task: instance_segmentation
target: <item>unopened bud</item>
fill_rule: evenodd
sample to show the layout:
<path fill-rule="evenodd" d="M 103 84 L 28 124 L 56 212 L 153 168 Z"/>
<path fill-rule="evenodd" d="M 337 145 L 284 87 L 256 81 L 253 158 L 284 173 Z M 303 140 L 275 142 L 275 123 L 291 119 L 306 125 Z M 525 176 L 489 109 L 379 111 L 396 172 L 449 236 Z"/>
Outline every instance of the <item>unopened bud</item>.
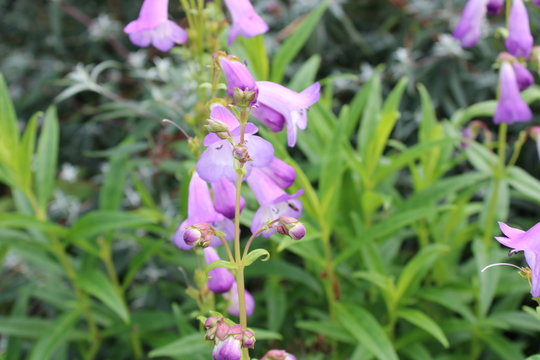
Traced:
<path fill-rule="evenodd" d="M 242 342 L 244 347 L 247 348 L 254 348 L 254 345 L 256 341 L 255 336 L 255 335 L 251 330 L 247 329 L 243 331 L 243 335 Z"/>
<path fill-rule="evenodd" d="M 188 228 L 184 233 L 183 238 L 186 244 L 190 246 L 194 246 L 201 240 L 202 236 L 202 235 L 201 231 L 196 228 Z"/>
<path fill-rule="evenodd" d="M 305 236 L 306 232 L 305 226 L 299 221 L 295 218 L 287 216 L 283 216 L 279 218 L 279 223 L 276 227 L 277 232 L 281 234 L 290 236 L 294 240 L 300 240 Z"/>
<path fill-rule="evenodd" d="M 210 225 L 206 223 L 199 223 L 191 226 L 186 229 L 184 233 L 184 240 L 187 244 L 191 246 L 208 247 L 212 241 L 213 237 L 216 233 L 214 229 Z"/>
<path fill-rule="evenodd" d="M 257 98 L 258 92 L 256 91 L 246 90 L 242 90 L 239 88 L 234 88 L 234 100 L 236 105 L 242 108 L 246 108 L 254 104 Z"/>
<path fill-rule="evenodd" d="M 228 336 L 229 327 L 225 321 L 224 317 L 209 317 L 205 322 L 204 327 L 207 328 L 206 335 L 206 339 L 213 341 L 217 338 L 222 341 Z"/>
<path fill-rule="evenodd" d="M 250 155 L 249 157 L 248 149 L 245 145 L 241 144 L 234 146 L 233 154 L 234 158 L 238 160 L 239 162 L 244 163 L 250 160 Z"/>
<path fill-rule="evenodd" d="M 260 359 L 262 360 L 296 360 L 296 357 L 293 355 L 288 353 L 284 350 L 271 350 Z"/>
<path fill-rule="evenodd" d="M 213 133 L 220 133 L 224 132 L 226 133 L 228 132 L 228 128 L 226 124 L 222 121 L 211 118 L 207 120 L 207 124 L 205 126 L 208 132 Z"/>

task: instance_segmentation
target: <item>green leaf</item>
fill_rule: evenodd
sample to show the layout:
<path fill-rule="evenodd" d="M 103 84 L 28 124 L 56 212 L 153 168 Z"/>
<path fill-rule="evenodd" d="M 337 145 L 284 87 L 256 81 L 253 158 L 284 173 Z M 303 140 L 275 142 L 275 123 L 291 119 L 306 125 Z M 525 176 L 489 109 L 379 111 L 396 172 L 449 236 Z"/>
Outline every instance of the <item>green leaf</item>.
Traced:
<path fill-rule="evenodd" d="M 402 271 L 397 282 L 396 292 L 393 297 L 398 301 L 401 300 L 409 294 L 414 293 L 419 286 L 421 281 L 434 263 L 443 252 L 448 250 L 448 247 L 443 245 L 436 244 L 430 245 L 424 248 L 410 261 L 407 264 Z"/>
<path fill-rule="evenodd" d="M 113 211 L 94 211 L 79 218 L 73 225 L 69 232 L 69 238 L 86 238 L 96 236 L 112 230 L 131 228 L 138 228 L 155 222 L 154 218 L 142 213 Z"/>
<path fill-rule="evenodd" d="M 309 288 L 317 294 L 322 294 L 320 282 L 308 272 L 301 268 L 283 260 L 273 259 L 266 262 L 258 262 L 253 264 L 246 273 L 246 276 L 251 277 L 263 277 L 269 274 L 281 277 L 287 280 L 294 281 Z"/>
<path fill-rule="evenodd" d="M 265 249 L 256 249 L 249 252 L 245 260 L 244 259 L 244 264 L 246 267 L 250 265 L 255 262 L 258 258 L 263 257 L 260 261 L 268 261 L 270 257 L 270 253 Z"/>
<path fill-rule="evenodd" d="M 0 317 L 0 334 L 7 336 L 13 336 L 25 338 L 39 338 L 52 331 L 55 325 L 53 321 L 44 319 L 25 317 Z M 88 336 L 85 332 L 78 330 L 72 330 L 69 334 L 68 338 L 73 340 L 77 339 L 78 340 L 84 339 Z"/>
<path fill-rule="evenodd" d="M 530 200 L 540 203 L 540 181 L 539 181 L 524 170 L 518 167 L 514 166 L 507 169 L 507 175 L 509 184 L 518 192 Z"/>
<path fill-rule="evenodd" d="M 50 107 L 46 113 L 37 149 L 36 172 L 36 187 L 37 201 L 40 208 L 45 211 L 49 200 L 54 189 L 57 166 L 58 151 L 59 145 L 59 126 L 55 107 Z"/>
<path fill-rule="evenodd" d="M 287 67 L 298 53 L 304 45 L 317 25 L 329 5 L 329 1 L 324 1 L 316 8 L 299 24 L 297 28 L 292 31 L 292 35 L 281 45 L 272 60 L 271 81 L 278 83 L 282 81 L 285 71 Z"/>
<path fill-rule="evenodd" d="M 400 317 L 424 330 L 438 340 L 445 348 L 449 348 L 449 342 L 444 333 L 437 323 L 432 319 L 424 313 L 420 311 L 412 309 L 402 309 L 398 311 L 398 317 Z"/>
<path fill-rule="evenodd" d="M 314 82 L 321 63 L 321 55 L 315 54 L 310 57 L 296 72 L 287 87 L 295 91 L 299 92 L 303 90 L 309 86 Z"/>
<path fill-rule="evenodd" d="M 351 344 L 356 344 L 356 340 L 342 324 L 325 321 L 300 321 L 295 323 L 295 326 L 298 328 L 307 330 L 315 333 L 320 334 L 335 340 L 346 343 Z"/>
<path fill-rule="evenodd" d="M 520 349 L 520 346 L 512 341 L 508 340 L 504 337 L 496 333 L 486 333 L 480 332 L 478 335 L 485 344 L 495 353 L 500 356 L 501 359 L 523 359 L 524 356 Z"/>
<path fill-rule="evenodd" d="M 11 168 L 15 168 L 15 162 L 17 158 L 13 152 L 18 149 L 19 137 L 19 133 L 16 114 L 11 100 L 9 94 L 8 89 L 2 74 L 0 74 L 0 155 L 0 163 L 8 164 Z"/>
<path fill-rule="evenodd" d="M 250 331 L 251 329 L 255 334 L 256 339 L 259 340 L 280 340 L 283 338 L 282 335 L 274 331 L 269 331 L 264 329 L 254 328 L 250 327 Z"/>
<path fill-rule="evenodd" d="M 199 354 L 210 354 L 212 350 L 210 343 L 204 341 L 199 333 L 195 333 L 153 350 L 149 354 L 150 358 L 157 357 L 167 357 L 188 359 L 192 356 Z"/>
<path fill-rule="evenodd" d="M 126 323 L 130 323 L 130 316 L 127 308 L 124 302 L 109 279 L 98 269 L 91 269 L 80 274 L 77 278 L 79 284 L 84 291 L 94 296 L 100 300 L 115 313 Z"/>
<path fill-rule="evenodd" d="M 211 263 L 206 267 L 206 271 L 208 272 L 214 269 L 222 267 L 223 268 L 235 270 L 237 268 L 235 264 L 225 260 L 216 260 Z"/>
<path fill-rule="evenodd" d="M 357 146 L 362 159 L 365 160 L 367 156 L 367 150 L 370 139 L 373 139 L 380 118 L 382 103 L 382 94 L 380 74 L 375 72 L 371 81 L 370 90 L 365 106 L 361 120 L 357 136 Z"/>
<path fill-rule="evenodd" d="M 101 210 L 119 210 L 124 193 L 124 192 L 129 164 L 129 154 L 122 152 L 112 155 L 105 178 L 103 185 L 99 194 L 99 204 Z M 123 142 L 121 146 L 126 145 L 130 145 L 134 142 L 133 139 L 128 139 Z"/>
<path fill-rule="evenodd" d="M 361 307 L 353 305 L 347 305 L 341 304 L 336 307 L 336 311 L 339 322 L 348 330 L 350 335 L 353 337 L 369 351 L 378 358 L 382 360 L 397 360 L 398 357 L 385 331 L 372 314 Z"/>
<path fill-rule="evenodd" d="M 247 38 L 241 36 L 237 38 L 236 42 L 239 42 L 247 59 L 248 65 L 257 80 L 262 81 L 268 79 L 269 67 L 269 61 L 264 40 L 264 35 L 258 35 L 258 36 Z"/>
<path fill-rule="evenodd" d="M 31 192 L 32 186 L 32 165 L 36 141 L 37 125 L 37 118 L 42 116 L 42 113 L 38 112 L 30 119 L 28 123 L 20 144 L 19 159 L 19 171 L 20 186 L 25 194 Z"/>
<path fill-rule="evenodd" d="M 75 325 L 80 316 L 80 310 L 78 309 L 61 316 L 56 320 L 51 330 L 43 334 L 33 348 L 28 360 L 42 360 L 51 359 L 57 349 L 67 340 Z"/>
<path fill-rule="evenodd" d="M 57 235 L 62 236 L 66 234 L 67 230 L 61 226 L 47 221 L 42 221 L 37 219 L 33 216 L 16 213 L 9 213 L 5 214 L 0 214 L 0 228 L 7 228 L 34 229 L 39 230 Z"/>

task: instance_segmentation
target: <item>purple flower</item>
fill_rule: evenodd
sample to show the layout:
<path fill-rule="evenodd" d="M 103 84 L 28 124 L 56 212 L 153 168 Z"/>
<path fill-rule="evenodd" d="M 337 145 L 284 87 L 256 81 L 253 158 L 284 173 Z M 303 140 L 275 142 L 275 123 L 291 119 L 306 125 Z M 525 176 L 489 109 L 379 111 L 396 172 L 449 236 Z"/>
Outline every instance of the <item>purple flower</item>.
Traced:
<path fill-rule="evenodd" d="M 241 341 L 233 337 L 228 337 L 223 341 L 216 341 L 212 354 L 214 360 L 241 360 L 242 354 L 242 345 Z"/>
<path fill-rule="evenodd" d="M 218 181 L 211 184 L 214 197 L 214 206 L 216 211 L 230 219 L 233 219 L 235 215 L 235 211 L 236 191 L 234 184 L 224 177 L 223 177 Z M 240 199 L 240 211 L 242 211 L 245 205 L 245 201 L 242 196 Z"/>
<path fill-rule="evenodd" d="M 233 146 L 229 141 L 220 139 L 217 135 L 212 133 L 207 135 L 204 140 L 204 144 L 207 148 L 200 157 L 196 167 L 199 174 L 203 179 L 209 182 L 217 182 L 224 176 L 230 181 L 235 183 L 237 175 L 234 165 Z M 259 129 L 254 125 L 250 123 L 246 124 L 245 143 L 252 161 L 249 161 L 244 165 L 248 176 L 252 167 L 263 167 L 268 165 L 272 161 L 274 152 L 273 146 L 267 141 L 258 136 L 253 135 Z M 237 120 L 234 116 L 228 109 L 221 105 L 216 104 L 212 108 L 211 113 L 211 117 L 224 122 L 228 125 L 231 123 L 231 134 L 236 144 L 240 141 L 240 128 Z"/>
<path fill-rule="evenodd" d="M 532 0 L 532 3 L 536 5 L 538 7 L 540 7 L 540 0 Z"/>
<path fill-rule="evenodd" d="M 188 205 L 188 215 L 187 219 L 183 221 L 173 237 L 174 243 L 180 248 L 184 250 L 190 250 L 192 246 L 187 245 L 184 239 L 184 233 L 187 227 L 200 223 L 208 223 L 215 229 L 225 233 L 225 240 L 232 241 L 234 236 L 234 223 L 216 211 L 212 202 L 211 195 L 207 184 L 195 171 L 189 184 Z M 221 245 L 221 240 L 214 236 L 210 245 L 214 247 Z"/>
<path fill-rule="evenodd" d="M 128 34 L 132 43 L 141 47 L 145 47 L 151 44 L 156 48 L 164 52 L 168 51 L 173 47 L 175 43 L 182 44 L 186 42 L 188 37 L 187 32 L 174 22 L 168 19 L 168 0 L 144 0 L 138 18 L 130 23 L 124 28 L 124 32 Z"/>
<path fill-rule="evenodd" d="M 518 86 L 516 76 L 512 67 L 508 62 L 503 62 L 500 72 L 500 81 L 499 85 L 500 91 L 500 95 L 496 110 L 494 117 L 494 123 L 497 124 L 503 122 L 510 124 L 517 122 L 525 122 L 532 119 L 532 112 L 528 106 L 521 97 Z"/>
<path fill-rule="evenodd" d="M 235 281 L 229 292 L 228 292 L 223 295 L 230 303 L 229 307 L 227 308 L 227 312 L 232 315 L 239 317 L 240 312 L 238 298 L 238 289 Z M 252 295 L 245 289 L 245 297 L 246 315 L 250 317 L 253 313 L 255 308 L 255 301 Z"/>
<path fill-rule="evenodd" d="M 487 12 L 492 15 L 499 14 L 503 6 L 504 2 L 504 0 L 488 0 L 487 7 Z"/>
<path fill-rule="evenodd" d="M 522 0 L 513 0 L 510 14 L 508 22 L 508 28 L 509 34 L 505 41 L 507 50 L 514 56 L 528 58 L 530 54 L 533 44 L 533 38 L 531 34 L 528 15 L 526 8 Z"/>
<path fill-rule="evenodd" d="M 278 158 L 274 157 L 272 161 L 265 167 L 259 169 L 262 171 L 272 179 L 278 186 L 282 188 L 286 188 L 290 187 L 295 182 L 296 172 L 294 168 Z"/>
<path fill-rule="evenodd" d="M 226 292 L 230 290 L 232 286 L 235 281 L 234 277 L 231 272 L 227 269 L 223 267 L 219 267 L 209 271 L 208 287 L 212 292 L 221 294 Z M 204 249 L 204 253 L 206 264 L 209 265 L 215 261 L 221 260 L 215 249 L 209 247 Z"/>
<path fill-rule="evenodd" d="M 247 38 L 256 36 L 267 32 L 269 28 L 262 18 L 257 14 L 249 0 L 225 0 L 225 3 L 232 17 L 232 25 L 229 34 L 228 45 L 231 45 L 239 34 Z"/>
<path fill-rule="evenodd" d="M 254 169 L 247 179 L 248 184 L 253 192 L 260 205 L 260 207 L 255 214 L 251 226 L 251 230 L 253 234 L 260 229 L 269 221 L 275 220 L 282 216 L 289 216 L 297 219 L 301 214 L 302 210 L 302 204 L 297 198 L 303 194 L 303 190 L 299 190 L 296 194 L 289 195 L 272 180 L 269 176 L 259 169 Z M 277 230 L 273 229 L 269 229 L 263 232 L 263 236 L 269 237 Z"/>
<path fill-rule="evenodd" d="M 481 27 L 487 11 L 487 0 L 469 0 L 465 6 L 458 24 L 454 29 L 453 36 L 458 39 L 463 47 L 468 48 L 474 46 L 480 38 L 481 34 Z"/>
<path fill-rule="evenodd" d="M 534 78 L 527 68 L 517 61 L 515 61 L 512 63 L 518 85 L 520 90 L 524 90 L 531 86 L 534 82 Z"/>
<path fill-rule="evenodd" d="M 297 135 L 297 127 L 303 130 L 307 125 L 307 109 L 319 100 L 320 96 L 320 84 L 317 82 L 313 84 L 300 93 L 296 92 L 276 83 L 265 81 L 259 81 L 257 84 L 259 91 L 257 107 L 253 110 L 252 114 L 259 120 L 273 131 L 278 131 L 283 128 L 283 123 L 287 124 L 288 146 L 295 146 Z"/>
<path fill-rule="evenodd" d="M 288 353 L 284 350 L 270 350 L 260 359 L 263 360 L 296 360 L 295 356 L 289 353 Z"/>
<path fill-rule="evenodd" d="M 253 77 L 247 68 L 247 66 L 233 57 L 220 56 L 219 61 L 225 76 L 227 83 L 227 90 L 230 96 L 234 98 L 234 88 L 238 89 L 244 92 L 249 91 L 254 93 L 252 103 L 254 104 L 256 100 L 258 91 L 256 83 Z"/>
<path fill-rule="evenodd" d="M 533 297 L 540 297 L 540 223 L 538 223 L 526 232 L 522 230 L 511 227 L 499 221 L 499 225 L 505 237 L 496 237 L 496 240 L 507 247 L 512 248 L 511 253 L 520 251 L 524 251 L 527 263 L 532 271 L 531 292 Z"/>

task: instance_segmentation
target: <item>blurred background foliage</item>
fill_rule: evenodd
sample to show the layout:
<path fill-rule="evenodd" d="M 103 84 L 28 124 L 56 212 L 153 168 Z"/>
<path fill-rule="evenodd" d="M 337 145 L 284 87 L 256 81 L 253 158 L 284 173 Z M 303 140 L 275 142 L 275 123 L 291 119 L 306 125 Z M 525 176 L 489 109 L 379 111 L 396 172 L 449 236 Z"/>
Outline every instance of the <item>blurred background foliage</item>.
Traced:
<path fill-rule="evenodd" d="M 285 70 L 284 83 L 298 91 L 319 78 L 324 86 L 324 98 L 311 109 L 309 130 L 300 135 L 299 145 L 287 160 L 299 170 L 298 186 L 307 189 L 303 200 L 309 237 L 298 244 L 278 238 L 263 243 L 272 249 L 272 260 L 248 268 L 248 286 L 259 306 L 250 322 L 258 331 L 259 357 L 269 347 L 287 348 L 301 359 L 517 359 L 537 353 L 540 320 L 528 298 L 528 284 L 509 269 L 493 269 L 481 275 L 478 270 L 507 256 L 493 241 L 495 219 L 509 219 L 524 229 L 537 222 L 540 191 L 538 157 L 534 143 L 526 142 L 516 166 L 509 166 L 502 177 L 496 171 L 497 157 L 482 138 L 464 149 L 460 144 L 463 125 L 479 117 L 495 132 L 489 117 L 493 113 L 497 76 L 490 66 L 503 45 L 494 33 L 501 18 L 492 18 L 484 39 L 473 50 L 463 50 L 449 34 L 461 12 L 464 1 L 424 0 L 332 0 L 299 52 Z M 4 181 L 0 193 L 0 359 L 74 359 L 85 353 L 90 338 L 98 359 L 170 358 L 209 359 L 209 346 L 203 343 L 192 315 L 198 310 L 195 302 L 185 294 L 201 258 L 179 250 L 169 241 L 185 211 L 188 173 L 195 163 L 181 133 L 160 123 L 166 117 L 189 129 L 197 99 L 197 86 L 186 50 L 178 46 L 170 55 L 132 46 L 121 30 L 138 12 L 138 3 L 124 1 L 0 0 L 0 65 L 21 126 L 21 149 L 28 145 L 26 169 L 6 161 L 2 170 L 35 181 L 24 189 Z M 253 1 L 272 29 L 265 37 L 266 50 L 273 55 L 321 1 Z M 281 136 L 265 132 L 280 156 L 287 156 Z M 529 7 L 534 34 L 540 27 L 540 10 Z M 508 143 L 513 144 L 527 124 L 511 126 Z M 47 110 L 46 114 L 33 120 L 42 125 L 32 138 L 32 115 Z M 528 101 L 540 99 L 540 89 L 534 87 L 527 92 Z M 175 2 L 170 17 L 181 20 L 185 16 Z M 60 143 L 57 165 L 52 163 L 54 143 Z M 241 220 L 247 225 L 253 213 L 246 209 Z M 249 205 L 255 200 L 246 193 Z"/>

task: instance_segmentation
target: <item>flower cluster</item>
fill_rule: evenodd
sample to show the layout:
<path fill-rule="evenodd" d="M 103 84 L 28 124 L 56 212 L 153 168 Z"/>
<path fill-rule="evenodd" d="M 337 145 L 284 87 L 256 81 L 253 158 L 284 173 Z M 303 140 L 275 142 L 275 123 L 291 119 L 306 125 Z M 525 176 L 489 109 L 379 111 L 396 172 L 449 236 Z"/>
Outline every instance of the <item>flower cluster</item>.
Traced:
<path fill-rule="evenodd" d="M 206 329 L 206 339 L 214 342 L 214 348 L 212 355 L 214 360 L 240 360 L 242 356 L 242 348 L 253 348 L 256 340 L 255 335 L 250 329 L 243 329 L 239 324 L 230 324 L 230 321 L 222 317 L 210 317 L 204 322 L 204 326 Z"/>
<path fill-rule="evenodd" d="M 138 18 L 130 23 L 124 28 L 124 32 L 129 35 L 131 42 L 140 47 L 145 47 L 152 45 L 159 50 L 164 52 L 168 51 L 176 44 L 184 44 L 188 39 L 188 33 L 176 23 L 168 19 L 168 0 L 144 0 Z M 229 36 L 228 44 L 231 45 L 238 36 L 251 37 L 265 33 L 269 30 L 268 26 L 260 16 L 256 14 L 249 0 L 225 0 L 225 3 L 231 14 L 232 20 L 232 24 Z"/>
<path fill-rule="evenodd" d="M 496 124 L 503 122 L 509 124 L 530 121 L 533 115 L 529 107 L 521 97 L 520 91 L 525 89 L 534 83 L 534 78 L 524 64 L 539 50 L 533 46 L 534 40 L 530 30 L 529 17 L 523 0 L 512 0 L 511 6 L 507 21 L 507 33 L 505 44 L 508 53 L 502 53 L 499 57 L 500 72 L 498 105 L 493 119 Z M 459 22 L 455 28 L 453 34 L 460 42 L 463 47 L 472 47 L 478 42 L 481 36 L 481 28 L 487 14 L 499 14 L 504 4 L 504 0 L 469 0 L 465 6 Z M 540 1 L 532 1 L 535 5 L 540 6 Z"/>

